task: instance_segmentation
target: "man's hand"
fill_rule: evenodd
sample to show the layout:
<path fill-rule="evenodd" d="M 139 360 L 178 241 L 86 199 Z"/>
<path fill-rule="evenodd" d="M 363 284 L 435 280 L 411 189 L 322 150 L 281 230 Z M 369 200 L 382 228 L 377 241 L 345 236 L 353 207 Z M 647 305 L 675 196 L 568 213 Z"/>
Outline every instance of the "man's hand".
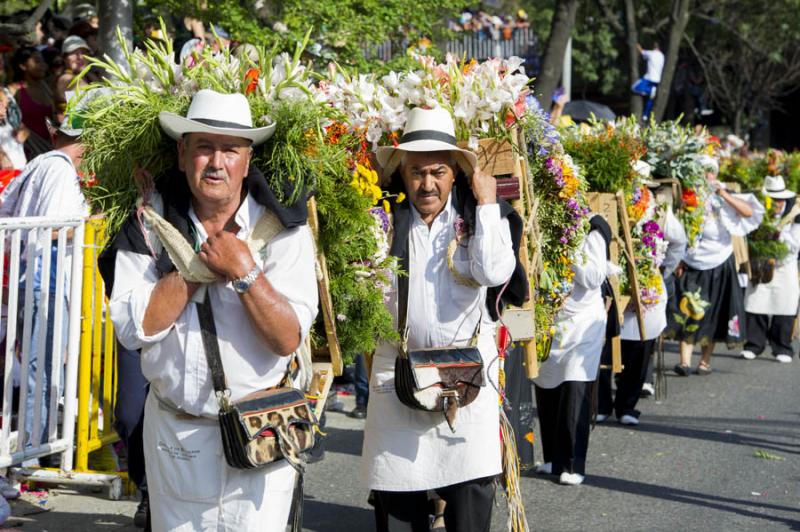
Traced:
<path fill-rule="evenodd" d="M 222 231 L 210 237 L 202 245 L 198 256 L 213 272 L 229 281 L 246 276 L 255 266 L 249 247 L 232 233 L 228 231 Z"/>
<path fill-rule="evenodd" d="M 478 205 L 492 204 L 497 202 L 496 193 L 497 184 L 496 183 L 496 179 L 491 175 L 477 168 L 476 168 L 473 174 L 471 185 L 473 193 L 477 201 Z"/>
<path fill-rule="evenodd" d="M 680 278 L 685 272 L 687 266 L 686 265 L 683 261 L 681 261 L 676 268 L 673 273 L 673 274 L 676 278 Z"/>

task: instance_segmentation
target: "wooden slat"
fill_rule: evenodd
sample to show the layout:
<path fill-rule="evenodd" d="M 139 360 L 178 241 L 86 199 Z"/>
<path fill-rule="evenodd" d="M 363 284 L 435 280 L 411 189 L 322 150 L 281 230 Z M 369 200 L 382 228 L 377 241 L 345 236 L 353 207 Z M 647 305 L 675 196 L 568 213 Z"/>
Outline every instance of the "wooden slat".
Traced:
<path fill-rule="evenodd" d="M 620 225 L 622 229 L 623 236 L 623 240 L 627 253 L 628 259 L 626 262 L 632 301 L 636 315 L 641 340 L 644 341 L 646 337 L 643 311 L 644 311 L 641 301 L 641 296 L 640 289 L 636 273 L 636 266 L 633 259 L 634 254 L 630 231 L 630 227 L 624 195 L 621 191 L 616 194 L 619 209 Z"/>
<path fill-rule="evenodd" d="M 339 377 L 343 371 L 343 362 L 336 329 L 336 325 L 332 299 L 330 293 L 330 283 L 326 259 L 321 247 L 317 243 L 317 259 L 322 275 L 318 281 L 319 297 L 330 360 L 334 374 Z M 319 222 L 315 199 L 313 197 L 308 201 L 309 221 L 316 242 L 319 243 Z"/>
<path fill-rule="evenodd" d="M 334 378 L 334 372 L 332 364 L 328 362 L 315 362 L 312 364 L 313 372 L 313 376 L 311 385 L 308 394 L 316 399 L 314 410 L 317 420 L 321 418 Z"/>

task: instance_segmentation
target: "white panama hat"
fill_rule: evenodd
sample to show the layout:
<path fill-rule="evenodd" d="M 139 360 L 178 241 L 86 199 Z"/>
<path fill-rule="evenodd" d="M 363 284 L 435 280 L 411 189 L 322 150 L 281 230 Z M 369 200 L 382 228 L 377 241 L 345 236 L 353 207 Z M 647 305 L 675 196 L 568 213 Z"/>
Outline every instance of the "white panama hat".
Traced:
<path fill-rule="evenodd" d="M 453 119 L 449 111 L 440 107 L 431 109 L 415 108 L 409 111 L 405 128 L 398 145 L 379 147 L 376 154 L 378 162 L 383 169 L 384 175 L 388 177 L 393 174 L 400 162 L 404 152 L 427 152 L 448 151 L 453 152 L 456 162 L 468 177 L 473 174 L 478 162 L 477 157 L 473 152 L 458 148 Z"/>
<path fill-rule="evenodd" d="M 783 177 L 779 175 L 780 176 L 766 176 L 762 190 L 765 195 L 775 199 L 789 199 L 795 197 L 796 193 L 786 188 L 785 182 Z"/>
<path fill-rule="evenodd" d="M 172 139 L 179 140 L 187 133 L 208 133 L 250 139 L 253 145 L 263 143 L 273 135 L 276 126 L 274 122 L 266 126 L 258 128 L 253 127 L 250 108 L 246 97 L 242 94 L 224 94 L 208 89 L 204 89 L 195 93 L 185 118 L 174 113 L 163 111 L 159 113 L 159 121 L 162 128 Z"/>

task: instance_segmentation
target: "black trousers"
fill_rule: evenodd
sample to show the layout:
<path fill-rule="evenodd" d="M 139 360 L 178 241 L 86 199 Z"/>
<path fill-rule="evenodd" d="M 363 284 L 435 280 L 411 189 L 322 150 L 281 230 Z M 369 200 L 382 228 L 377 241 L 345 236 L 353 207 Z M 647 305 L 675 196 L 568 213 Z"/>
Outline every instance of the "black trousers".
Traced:
<path fill-rule="evenodd" d="M 489 532 L 491 523 L 491 515 L 496 487 L 495 483 L 496 477 L 492 476 L 473 480 L 433 490 L 446 503 L 444 515 L 445 524 L 448 530 L 458 532 Z M 430 528 L 429 515 L 433 513 L 432 504 L 429 500 L 427 491 L 398 492 L 384 491 L 373 491 L 377 532 L 428 532 Z"/>
<path fill-rule="evenodd" d="M 544 461 L 552 464 L 552 473 L 559 475 L 563 472 L 576 473 L 584 475 L 590 430 L 591 402 L 593 382 L 566 381 L 554 388 L 547 389 L 536 386 L 535 393 L 539 420 Z"/>
<path fill-rule="evenodd" d="M 768 341 L 772 349 L 773 355 L 785 354 L 793 357 L 794 351 L 792 345 L 792 335 L 795 316 L 774 316 L 746 313 L 747 325 L 747 341 L 745 345 L 745 350 L 749 350 L 758 355 L 763 352 Z"/>
<path fill-rule="evenodd" d="M 128 470 L 130 478 L 146 496 L 147 490 L 143 444 L 143 432 L 144 404 L 150 385 L 143 375 L 141 370 L 140 355 L 138 351 L 131 351 L 118 344 L 118 384 L 115 411 L 115 429 L 126 448 L 128 459 Z"/>
<path fill-rule="evenodd" d="M 598 380 L 598 414 L 611 415 L 612 410 L 619 419 L 624 415 L 631 415 L 638 419 L 640 412 L 635 408 L 639 400 L 643 385 L 648 377 L 649 362 L 654 351 L 656 339 L 644 341 L 621 341 L 621 350 L 623 371 L 616 375 L 617 394 L 612 400 L 612 373 L 610 369 L 600 369 Z"/>

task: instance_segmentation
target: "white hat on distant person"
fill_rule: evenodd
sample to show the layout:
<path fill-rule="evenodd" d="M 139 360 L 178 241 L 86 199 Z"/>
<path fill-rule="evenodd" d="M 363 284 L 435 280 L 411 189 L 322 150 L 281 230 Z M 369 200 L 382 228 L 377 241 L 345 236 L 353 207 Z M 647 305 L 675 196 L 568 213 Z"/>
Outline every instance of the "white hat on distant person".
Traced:
<path fill-rule="evenodd" d="M 395 171 L 401 161 L 403 152 L 427 152 L 448 151 L 452 152 L 459 167 L 469 176 L 473 174 L 478 162 L 475 153 L 458 147 L 456 138 L 454 121 L 449 111 L 441 107 L 436 107 L 432 109 L 414 108 L 409 111 L 405 128 L 402 136 L 397 146 L 384 146 L 377 149 L 377 161 L 383 169 L 384 175 L 389 176 Z"/>
<path fill-rule="evenodd" d="M 68 36 L 63 42 L 61 50 L 62 54 L 67 55 L 81 49 L 85 50 L 88 52 L 91 50 L 85 40 L 79 36 L 75 35 Z"/>
<path fill-rule="evenodd" d="M 242 94 L 224 94 L 208 89 L 202 89 L 195 94 L 185 117 L 169 112 L 163 111 L 159 113 L 159 121 L 162 128 L 172 139 L 180 140 L 186 133 L 207 133 L 232 136 L 249 139 L 254 145 L 262 143 L 271 137 L 277 125 L 273 122 L 263 127 L 253 127 L 250 107 L 246 97 Z"/>
<path fill-rule="evenodd" d="M 779 176 L 766 176 L 762 190 L 763 194 L 774 199 L 789 199 L 795 197 L 796 193 L 786 188 L 785 182 L 783 176 L 777 175 Z"/>

